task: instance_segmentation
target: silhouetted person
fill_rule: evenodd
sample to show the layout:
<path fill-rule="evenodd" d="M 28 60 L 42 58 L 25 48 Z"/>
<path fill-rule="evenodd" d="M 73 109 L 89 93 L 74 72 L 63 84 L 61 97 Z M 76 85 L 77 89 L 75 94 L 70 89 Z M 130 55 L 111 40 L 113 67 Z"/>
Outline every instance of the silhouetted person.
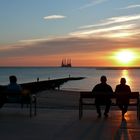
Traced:
<path fill-rule="evenodd" d="M 39 77 L 37 77 L 37 82 L 39 82 Z"/>
<path fill-rule="evenodd" d="M 124 116 L 128 109 L 129 101 L 129 99 L 131 92 L 130 86 L 126 85 L 126 79 L 125 78 L 121 78 L 120 83 L 120 84 L 116 86 L 115 92 L 117 95 L 117 103 L 122 112 L 122 119 L 124 119 Z"/>
<path fill-rule="evenodd" d="M 109 109 L 110 111 L 111 102 L 110 95 L 113 94 L 113 91 L 111 86 L 106 83 L 107 81 L 107 80 L 106 76 L 101 76 L 100 80 L 101 82 L 102 83 L 98 84 L 93 88 L 92 93 L 95 94 L 95 102 L 96 108 L 98 115 L 98 117 L 101 117 L 102 113 L 101 115 L 101 110 L 100 106 L 103 105 L 107 106 L 105 108 L 104 114 L 106 118 L 107 116 L 108 118 Z M 103 95 L 102 97 L 99 95 Z"/>
<path fill-rule="evenodd" d="M 0 95 L 0 107 L 2 107 L 7 99 L 9 97 L 13 97 L 11 98 L 15 97 L 11 95 L 19 94 L 19 96 L 22 90 L 21 86 L 17 84 L 17 80 L 16 76 L 13 75 L 9 77 L 9 81 L 11 82 L 7 85 L 8 86 L 3 89 L 1 94 Z"/>
<path fill-rule="evenodd" d="M 7 87 L 7 92 L 14 93 L 20 93 L 22 89 L 20 85 L 18 83 L 17 85 L 17 80 L 16 76 L 13 75 L 9 77 L 9 80 L 10 82 Z"/>

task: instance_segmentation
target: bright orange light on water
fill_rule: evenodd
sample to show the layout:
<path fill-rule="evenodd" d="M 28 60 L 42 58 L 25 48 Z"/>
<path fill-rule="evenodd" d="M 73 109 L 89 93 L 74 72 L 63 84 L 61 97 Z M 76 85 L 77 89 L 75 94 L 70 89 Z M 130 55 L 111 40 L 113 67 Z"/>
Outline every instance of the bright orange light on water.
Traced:
<path fill-rule="evenodd" d="M 133 60 L 134 62 L 135 56 L 135 55 L 133 51 L 129 50 L 120 50 L 122 51 L 118 51 L 115 56 L 115 59 L 120 63 L 125 65 L 126 64 L 130 64 Z"/>
<path fill-rule="evenodd" d="M 131 72 L 132 71 L 126 70 L 122 70 L 121 73 L 120 78 L 118 78 L 119 81 L 121 77 L 124 77 L 126 80 L 126 84 L 130 86 L 131 90 L 133 90 L 135 86 L 135 81 L 134 83 L 135 80 L 132 75 Z"/>
<path fill-rule="evenodd" d="M 131 80 L 129 76 L 129 71 L 127 70 L 122 70 L 122 76 L 120 77 L 124 77 L 126 80 L 128 85 L 131 85 L 131 83 L 132 85 Z"/>

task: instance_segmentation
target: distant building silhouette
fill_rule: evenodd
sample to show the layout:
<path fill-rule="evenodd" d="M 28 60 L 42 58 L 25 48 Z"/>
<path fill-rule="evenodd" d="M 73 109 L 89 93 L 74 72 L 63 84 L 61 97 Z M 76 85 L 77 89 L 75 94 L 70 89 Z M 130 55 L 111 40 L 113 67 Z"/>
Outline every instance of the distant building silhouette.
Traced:
<path fill-rule="evenodd" d="M 71 59 L 62 59 L 61 67 L 72 67 L 71 63 Z"/>

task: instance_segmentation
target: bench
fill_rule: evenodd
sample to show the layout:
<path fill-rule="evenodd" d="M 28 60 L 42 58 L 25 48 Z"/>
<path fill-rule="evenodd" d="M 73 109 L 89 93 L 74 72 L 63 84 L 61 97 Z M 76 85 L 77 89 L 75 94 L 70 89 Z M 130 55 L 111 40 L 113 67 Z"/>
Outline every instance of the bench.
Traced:
<path fill-rule="evenodd" d="M 93 92 L 86 91 L 82 91 L 81 93 L 80 91 L 79 106 L 79 119 L 81 119 L 83 115 L 83 106 L 88 105 L 86 106 L 90 105 L 94 106 L 95 105 L 94 101 L 96 93 L 94 96 L 92 93 Z M 139 96 L 139 92 L 131 92 L 130 99 L 129 107 L 130 106 L 136 106 L 137 110 L 137 119 L 140 120 L 140 107 Z M 110 95 L 110 100 L 111 98 L 112 102 L 111 106 L 118 106 L 116 102 L 116 95 L 115 93 L 112 95 Z M 106 94 L 100 94 L 101 98 L 102 97 Z M 89 100 L 90 98 L 90 102 Z M 99 98 L 99 95 L 98 96 Z M 134 101 L 131 101 L 132 100 Z"/>
<path fill-rule="evenodd" d="M 4 104 L 8 103 L 11 104 L 20 104 L 22 109 L 23 108 L 25 104 L 28 109 L 29 107 L 29 115 L 31 119 L 33 113 L 34 116 L 36 116 L 37 101 L 36 95 L 34 94 L 29 94 L 25 96 L 23 95 L 20 94 L 22 93 L 11 93 L 3 92 L 3 95 L 6 94 L 4 101 Z"/>

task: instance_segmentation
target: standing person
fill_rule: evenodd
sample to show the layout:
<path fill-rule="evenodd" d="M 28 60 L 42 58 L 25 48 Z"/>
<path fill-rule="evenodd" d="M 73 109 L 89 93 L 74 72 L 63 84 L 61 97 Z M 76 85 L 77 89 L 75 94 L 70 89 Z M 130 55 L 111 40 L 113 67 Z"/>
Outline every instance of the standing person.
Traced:
<path fill-rule="evenodd" d="M 107 81 L 107 80 L 106 76 L 101 76 L 100 80 L 101 82 L 101 83 L 96 85 L 93 89 L 92 92 L 94 96 L 95 93 L 95 101 L 96 109 L 98 114 L 98 118 L 100 118 L 102 114 L 101 115 L 101 110 L 100 106 L 103 105 L 107 106 L 105 107 L 104 116 L 107 117 L 108 117 L 109 109 L 110 111 L 111 102 L 110 95 L 113 94 L 113 91 L 111 86 L 106 83 Z M 101 98 L 100 94 L 101 95 L 103 95 L 103 97 Z M 104 96 L 103 94 L 104 92 Z"/>
<path fill-rule="evenodd" d="M 130 86 L 126 85 L 126 79 L 125 78 L 121 78 L 120 83 L 120 84 L 116 86 L 115 92 L 117 95 L 117 103 L 122 112 L 122 119 L 124 119 L 124 116 L 128 109 L 129 101 L 129 96 L 131 93 L 131 91 Z"/>

